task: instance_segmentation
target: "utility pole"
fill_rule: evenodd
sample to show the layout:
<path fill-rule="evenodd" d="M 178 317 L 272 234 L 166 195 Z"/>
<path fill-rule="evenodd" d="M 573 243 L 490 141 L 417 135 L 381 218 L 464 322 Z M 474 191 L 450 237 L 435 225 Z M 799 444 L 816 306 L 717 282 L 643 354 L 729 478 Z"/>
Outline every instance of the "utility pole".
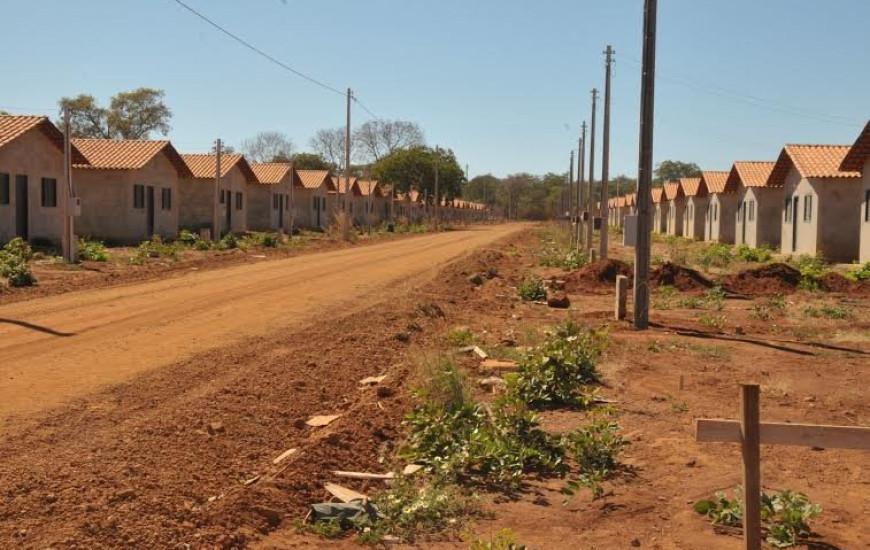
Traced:
<path fill-rule="evenodd" d="M 572 148 L 570 153 L 569 172 L 568 208 L 568 222 L 569 242 L 569 246 L 573 244 L 574 230 L 573 232 L 574 212 L 574 195 L 573 191 L 574 169 L 574 152 Z"/>
<path fill-rule="evenodd" d="M 348 87 L 347 92 L 346 123 L 345 162 L 345 192 L 343 208 L 343 213 L 344 219 L 342 224 L 343 237 L 346 242 L 350 237 L 350 224 L 349 207 L 351 191 L 350 186 L 350 175 L 351 131 L 351 112 L 352 90 Z M 341 197 L 340 188 L 337 197 Z"/>
<path fill-rule="evenodd" d="M 651 237 L 650 232 L 650 218 L 651 188 L 653 161 L 653 136 L 655 67 L 657 0 L 645 0 L 644 11 L 641 94 L 640 117 L 640 128 L 637 203 L 637 233 L 635 247 L 634 300 L 634 325 L 636 329 L 647 330 L 649 322 L 649 289 L 648 285 Z"/>
<path fill-rule="evenodd" d="M 289 195 L 290 199 L 289 216 L 289 230 L 288 239 L 292 240 L 295 217 L 295 211 L 296 207 L 294 194 L 295 172 L 294 164 L 291 160 L 290 167 L 290 191 Z"/>
<path fill-rule="evenodd" d="M 604 107 L 603 148 L 601 196 L 600 201 L 600 215 L 602 220 L 601 227 L 599 257 L 603 260 L 607 258 L 608 240 L 608 224 L 604 221 L 608 219 L 608 205 L 609 155 L 610 107 L 611 85 L 611 69 L 613 49 L 609 44 L 605 50 L 606 60 L 606 69 Z"/>
<path fill-rule="evenodd" d="M 436 155 L 437 153 L 435 173 L 434 207 L 435 229 L 437 233 L 440 229 L 440 199 L 439 186 L 440 164 L 441 157 L 440 150 L 436 145 Z"/>
<path fill-rule="evenodd" d="M 216 155 L 215 178 L 215 195 L 213 217 L 213 225 L 212 238 L 213 242 L 218 242 L 221 237 L 221 226 L 220 197 L 221 191 L 220 187 L 221 181 L 221 167 L 222 143 L 221 139 L 216 139 Z M 225 207 L 229 208 L 230 196 L 227 196 Z"/>
<path fill-rule="evenodd" d="M 578 189 L 577 193 L 578 197 L 578 224 L 576 229 L 577 237 L 576 243 L 578 252 L 581 248 L 581 243 L 585 238 L 585 223 L 579 219 L 582 215 L 585 207 L 584 196 L 585 168 L 585 150 L 586 128 L 586 121 L 584 120 L 581 125 L 582 129 L 581 137 L 579 138 L 578 149 Z"/>
<path fill-rule="evenodd" d="M 593 249 L 594 211 L 594 202 L 593 198 L 594 176 L 595 146 L 595 132 L 597 103 L 598 89 L 592 89 L 592 109 L 590 133 L 591 139 L 590 145 L 589 166 L 589 177 L 587 199 L 587 210 L 589 218 L 587 225 L 587 240 L 586 245 L 589 250 Z"/>
<path fill-rule="evenodd" d="M 75 196 L 72 183 L 72 158 L 70 114 L 68 107 L 63 107 L 63 113 L 64 135 L 64 174 L 66 182 L 66 190 L 62 193 L 63 209 L 63 231 L 61 240 L 62 248 L 62 253 L 64 260 L 71 263 L 76 260 L 76 244 L 74 230 L 74 203 Z"/>

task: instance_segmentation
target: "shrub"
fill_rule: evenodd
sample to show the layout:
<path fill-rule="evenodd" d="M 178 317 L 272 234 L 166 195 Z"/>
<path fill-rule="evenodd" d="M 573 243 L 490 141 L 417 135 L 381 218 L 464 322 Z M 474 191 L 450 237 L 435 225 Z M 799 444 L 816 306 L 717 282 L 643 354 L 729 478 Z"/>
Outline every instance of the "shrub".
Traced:
<path fill-rule="evenodd" d="M 847 319 L 852 317 L 852 313 L 850 309 L 844 306 L 840 306 L 828 304 L 823 304 L 817 307 L 809 305 L 804 308 L 803 313 L 805 317 L 814 318 L 825 317 L 825 318 L 838 320 Z"/>
<path fill-rule="evenodd" d="M 277 233 L 256 232 L 245 236 L 242 240 L 241 247 L 244 248 L 251 246 L 266 248 L 275 248 L 278 244 L 278 237 Z"/>
<path fill-rule="evenodd" d="M 108 250 L 102 242 L 89 240 L 81 237 L 78 244 L 78 251 L 77 255 L 79 261 L 107 262 L 109 258 Z"/>
<path fill-rule="evenodd" d="M 29 244 L 21 238 L 16 237 L 7 243 L 0 252 L 0 277 L 6 278 L 10 286 L 17 287 L 33 286 L 37 282 L 26 263 L 33 258 L 33 253 Z"/>
<path fill-rule="evenodd" d="M 752 310 L 750 313 L 750 317 L 764 321 L 769 320 L 775 315 L 784 313 L 786 306 L 785 296 L 778 294 L 768 298 L 761 303 L 753 303 Z"/>
<path fill-rule="evenodd" d="M 545 409 L 563 406 L 578 407 L 587 407 L 591 398 L 586 386 L 599 381 L 599 374 L 595 367 L 604 346 L 604 338 L 602 334 L 591 330 L 581 331 L 578 326 L 569 322 L 548 335 L 544 343 L 538 346 L 526 355 L 520 364 L 517 374 L 509 382 L 509 390 L 511 394 L 533 409 Z"/>
<path fill-rule="evenodd" d="M 714 286 L 705 291 L 704 302 L 712 309 L 720 311 L 724 308 L 724 301 L 726 297 L 726 293 L 721 286 Z"/>
<path fill-rule="evenodd" d="M 717 316 L 709 314 L 705 314 L 699 318 L 699 322 L 705 326 L 712 328 L 720 329 L 725 326 L 726 318 L 723 316 Z"/>
<path fill-rule="evenodd" d="M 448 331 L 445 338 L 448 344 L 453 347 L 460 347 L 472 344 L 476 339 L 474 333 L 466 327 L 454 327 Z"/>
<path fill-rule="evenodd" d="M 29 243 L 25 240 L 19 237 L 16 237 L 11 240 L 3 247 L 2 251 L 8 255 L 19 259 L 20 261 L 27 262 L 33 259 L 33 252 Z"/>
<path fill-rule="evenodd" d="M 733 259 L 732 249 L 729 245 L 721 243 L 712 243 L 698 250 L 696 257 L 696 262 L 707 270 L 711 267 L 725 267 L 729 265 Z"/>
<path fill-rule="evenodd" d="M 177 259 L 178 246 L 174 244 L 165 243 L 160 235 L 154 235 L 152 239 L 143 241 L 140 243 L 130 261 L 135 265 L 143 265 L 148 258 L 168 257 L 174 260 Z"/>
<path fill-rule="evenodd" d="M 493 538 L 488 541 L 483 541 L 479 539 L 470 545 L 469 550 L 531 550 L 528 546 L 517 544 L 513 533 L 511 529 L 501 529 Z"/>
<path fill-rule="evenodd" d="M 523 300 L 530 301 L 535 301 L 546 300 L 547 296 L 547 292 L 543 282 L 537 275 L 523 279 L 517 289 L 519 295 Z"/>
<path fill-rule="evenodd" d="M 772 258 L 773 250 L 766 245 L 762 245 L 761 247 L 754 248 L 744 244 L 739 244 L 735 250 L 735 254 L 738 259 L 743 262 L 769 262 Z"/>
<path fill-rule="evenodd" d="M 817 255 L 802 254 L 796 258 L 791 258 L 792 263 L 794 263 L 795 267 L 801 274 L 801 279 L 799 284 L 799 288 L 810 291 L 816 291 L 820 289 L 819 281 L 826 271 L 827 264 L 823 256 Z"/>
<path fill-rule="evenodd" d="M 597 498 L 601 493 L 600 482 L 609 478 L 619 467 L 618 458 L 624 447 L 631 444 L 620 435 L 618 425 L 603 418 L 599 418 L 585 427 L 577 429 L 568 435 L 566 446 L 577 464 L 579 471 L 578 479 L 569 481 L 567 486 L 562 492 L 571 495 L 580 487 L 589 487 Z"/>
<path fill-rule="evenodd" d="M 225 235 L 215 246 L 217 249 L 222 250 L 234 249 L 239 248 L 239 240 L 236 235 L 230 232 Z"/>
<path fill-rule="evenodd" d="M 850 270 L 844 275 L 848 278 L 855 281 L 862 281 L 870 279 L 870 262 L 866 262 L 852 270 Z"/>

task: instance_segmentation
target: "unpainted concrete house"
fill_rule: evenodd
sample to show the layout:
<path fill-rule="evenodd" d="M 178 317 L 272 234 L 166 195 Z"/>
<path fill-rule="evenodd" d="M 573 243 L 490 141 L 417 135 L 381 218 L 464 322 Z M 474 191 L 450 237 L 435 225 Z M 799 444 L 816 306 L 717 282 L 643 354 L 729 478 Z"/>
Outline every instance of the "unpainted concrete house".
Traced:
<path fill-rule="evenodd" d="M 653 206 L 651 209 L 650 213 L 652 220 L 652 232 L 662 234 L 666 232 L 667 226 L 667 204 L 664 200 L 664 189 L 662 188 L 655 187 L 651 189 L 651 198 Z"/>
<path fill-rule="evenodd" d="M 220 217 L 220 234 L 230 232 L 237 233 L 247 230 L 247 203 L 248 185 L 257 184 L 257 179 L 249 164 L 242 155 L 237 154 L 221 155 L 221 164 L 220 188 L 217 197 L 215 192 L 216 162 L 216 154 L 186 154 L 181 155 L 193 176 L 180 182 L 180 212 L 179 223 L 180 227 L 197 231 L 202 228 L 213 228 L 215 207 Z"/>
<path fill-rule="evenodd" d="M 354 217 L 357 224 L 362 225 L 376 225 L 383 220 L 388 218 L 389 211 L 389 207 L 381 188 L 377 180 L 358 180 L 357 184 L 361 194 L 358 200 L 358 207 Z"/>
<path fill-rule="evenodd" d="M 329 206 L 334 207 L 336 211 L 344 209 L 347 198 L 347 188 L 351 189 L 348 205 L 348 211 L 352 219 L 356 222 L 357 218 L 362 216 L 362 193 L 359 186 L 357 177 L 340 175 L 332 177 L 333 188 L 329 193 Z"/>
<path fill-rule="evenodd" d="M 781 188 L 781 247 L 783 253 L 821 255 L 831 262 L 850 262 L 858 259 L 860 244 L 862 185 L 860 170 L 841 170 L 841 165 L 849 150 L 850 146 L 822 145 L 797 145 L 789 144 L 783 148 L 767 182 L 767 188 Z"/>
<path fill-rule="evenodd" d="M 864 129 L 850 149 L 840 166 L 840 171 L 861 171 L 860 218 L 860 233 L 859 262 L 870 262 L 870 122 L 868 122 Z"/>
<path fill-rule="evenodd" d="M 691 178 L 681 178 L 680 185 L 685 198 L 685 206 L 683 212 L 683 236 L 689 239 L 700 240 L 704 239 L 704 232 L 705 216 L 709 200 L 709 194 L 703 177 L 693 177 Z"/>
<path fill-rule="evenodd" d="M 705 241 L 713 241 L 728 244 L 734 244 L 735 219 L 737 199 L 736 186 L 729 188 L 727 184 L 730 171 L 703 171 L 701 179 L 708 193 L 708 200 L 705 212 L 703 237 Z"/>
<path fill-rule="evenodd" d="M 60 241 L 64 225 L 63 216 L 63 200 L 68 195 L 62 191 L 65 184 L 63 135 L 46 116 L 30 116 L 0 115 L 0 244 L 19 236 L 26 240 L 56 243 Z M 75 147 L 71 147 L 73 163 L 84 163 L 88 162 Z"/>
<path fill-rule="evenodd" d="M 330 224 L 331 211 L 328 207 L 327 200 L 330 192 L 334 190 L 330 172 L 326 170 L 294 170 L 294 184 L 295 214 L 301 227 L 318 230 L 326 229 Z"/>
<path fill-rule="evenodd" d="M 678 180 L 672 182 L 668 182 L 663 185 L 664 195 L 663 203 L 666 209 L 666 234 L 674 236 L 683 236 L 683 214 L 686 202 L 686 198 L 681 184 Z"/>
<path fill-rule="evenodd" d="M 75 234 L 119 244 L 135 244 L 157 235 L 170 239 L 176 237 L 179 229 L 179 180 L 193 176 L 190 170 L 170 141 L 157 140 L 73 139 L 72 143 L 83 154 L 88 162 L 73 164 L 73 182 L 76 196 L 81 199 L 81 215 L 75 219 Z"/>
<path fill-rule="evenodd" d="M 745 244 L 754 248 L 764 245 L 774 248 L 779 248 L 781 231 L 782 193 L 781 188 L 767 186 L 767 182 L 775 162 L 755 161 L 740 161 L 735 162 L 725 185 L 735 188 L 736 196 L 735 229 L 735 244 Z"/>
<path fill-rule="evenodd" d="M 291 221 L 291 203 L 293 187 L 293 171 L 291 163 L 251 163 L 251 168 L 256 176 L 257 182 L 248 186 L 248 229 L 254 231 L 268 231 L 289 230 Z"/>

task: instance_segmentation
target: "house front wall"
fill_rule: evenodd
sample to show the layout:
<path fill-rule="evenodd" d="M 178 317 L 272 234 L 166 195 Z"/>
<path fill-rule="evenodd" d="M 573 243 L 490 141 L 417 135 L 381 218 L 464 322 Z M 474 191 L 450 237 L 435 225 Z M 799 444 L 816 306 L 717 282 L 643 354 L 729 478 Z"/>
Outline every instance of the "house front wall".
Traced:
<path fill-rule="evenodd" d="M 813 216 L 818 228 L 817 253 L 830 261 L 840 263 L 850 263 L 858 260 L 860 252 L 860 237 L 861 225 L 860 221 L 862 193 L 862 186 L 858 180 L 847 178 L 831 178 L 829 179 L 810 179 L 809 184 L 815 191 L 818 198 L 815 202 Z"/>
<path fill-rule="evenodd" d="M 726 194 L 720 193 L 711 194 L 709 205 L 705 219 L 705 240 L 729 244 L 735 244 L 735 213 L 737 201 L 737 195 L 733 193 Z"/>
<path fill-rule="evenodd" d="M 177 171 L 164 154 L 158 154 L 141 169 L 129 170 L 74 169 L 73 179 L 76 195 L 81 198 L 81 216 L 75 220 L 75 229 L 77 234 L 113 243 L 134 244 L 158 235 L 165 238 L 173 238 L 177 235 L 179 220 L 179 182 Z M 140 207 L 135 204 L 133 188 L 140 184 L 144 191 L 144 200 Z M 168 205 L 163 204 L 163 189 L 168 189 Z"/>
<path fill-rule="evenodd" d="M 33 128 L 0 149 L 0 173 L 5 180 L 8 174 L 9 188 L 9 204 L 0 204 L 0 244 L 18 236 L 19 227 L 26 224 L 26 237 L 31 240 L 46 240 L 56 243 L 60 241 L 63 227 L 62 202 L 62 190 L 64 182 L 64 157 L 62 151 L 37 128 Z M 57 200 L 57 207 L 43 206 L 41 198 L 42 178 L 50 178 L 56 180 Z M 17 176 L 26 177 L 27 198 L 18 195 Z M 26 220 L 18 220 L 17 213 L 20 210 L 26 213 Z M 21 203 L 26 201 L 26 209 Z"/>
<path fill-rule="evenodd" d="M 859 262 L 870 262 L 870 157 L 863 166 L 863 183 L 861 195 L 862 204 L 861 207 L 860 230 L 860 243 Z"/>
<path fill-rule="evenodd" d="M 248 196 L 248 229 L 254 231 L 276 231 L 280 229 L 289 229 L 290 209 L 290 189 L 289 180 L 285 179 L 279 184 L 248 184 L 247 188 Z"/>
<path fill-rule="evenodd" d="M 782 197 L 782 189 L 778 188 L 748 187 L 742 186 L 737 195 L 737 202 L 735 216 L 735 243 L 755 247 L 766 245 L 772 248 L 778 248 L 780 244 L 781 233 Z"/>
<path fill-rule="evenodd" d="M 179 181 L 179 195 L 181 199 L 179 206 L 179 227 L 197 231 L 202 228 L 212 228 L 215 208 L 215 182 L 213 178 L 191 178 Z M 232 232 L 244 232 L 247 228 L 247 181 L 238 166 L 234 166 L 220 179 L 220 195 L 218 196 L 221 233 Z"/>
<path fill-rule="evenodd" d="M 329 226 L 328 219 L 331 213 L 327 200 L 327 193 L 325 185 L 315 189 L 303 188 L 294 188 L 294 195 L 296 223 L 300 226 L 310 229 L 323 229 Z"/>
<path fill-rule="evenodd" d="M 667 222 L 666 213 L 666 203 L 660 202 L 655 204 L 653 216 L 653 232 L 660 233 L 665 233 L 667 227 L 666 220 Z"/>
<path fill-rule="evenodd" d="M 684 213 L 684 236 L 691 239 L 701 240 L 705 238 L 705 227 L 707 208 L 710 202 L 709 196 L 702 197 L 698 196 L 687 197 L 686 206 Z"/>
<path fill-rule="evenodd" d="M 783 191 L 783 206 L 781 220 L 781 249 L 784 254 L 806 254 L 815 255 L 818 247 L 819 227 L 819 218 L 818 213 L 819 197 L 814 186 L 806 179 L 802 178 L 795 169 L 791 168 L 785 180 Z M 808 220 L 805 214 L 809 214 Z"/>
<path fill-rule="evenodd" d="M 664 204 L 666 205 L 666 232 L 668 235 L 679 236 L 683 235 L 683 215 L 686 203 L 684 197 L 679 197 Z"/>

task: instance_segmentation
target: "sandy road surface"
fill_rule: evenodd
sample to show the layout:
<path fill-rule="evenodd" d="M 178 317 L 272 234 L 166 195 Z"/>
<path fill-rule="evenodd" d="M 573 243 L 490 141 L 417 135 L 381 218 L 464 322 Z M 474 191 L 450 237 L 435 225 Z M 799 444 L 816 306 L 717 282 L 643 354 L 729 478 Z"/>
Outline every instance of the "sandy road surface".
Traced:
<path fill-rule="evenodd" d="M 284 327 L 298 327 L 318 314 L 333 310 L 345 313 L 370 305 L 369 292 L 399 283 L 410 283 L 417 276 L 434 274 L 438 266 L 478 246 L 486 245 L 517 230 L 521 226 L 487 226 L 370 246 L 197 273 L 183 277 L 15 303 L 0 308 L 0 424 L 11 415 L 47 409 L 84 393 L 124 380 L 137 373 L 168 364 L 209 349 Z"/>

